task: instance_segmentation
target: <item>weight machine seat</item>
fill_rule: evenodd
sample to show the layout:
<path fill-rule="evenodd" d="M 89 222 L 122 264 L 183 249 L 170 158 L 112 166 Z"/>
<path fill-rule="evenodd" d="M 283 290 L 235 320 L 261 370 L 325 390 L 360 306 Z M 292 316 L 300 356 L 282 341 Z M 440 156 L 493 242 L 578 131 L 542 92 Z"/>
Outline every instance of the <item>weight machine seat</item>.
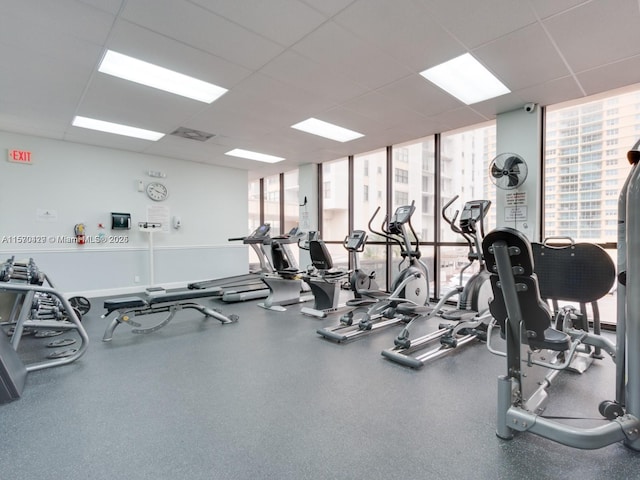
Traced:
<path fill-rule="evenodd" d="M 312 265 L 318 272 L 318 274 L 310 276 L 311 279 L 318 278 L 328 282 L 332 282 L 349 274 L 349 272 L 344 270 L 334 269 L 334 266 L 331 255 L 327 248 L 325 243 L 321 240 L 310 240 L 308 246 Z"/>
<path fill-rule="evenodd" d="M 333 263 L 332 258 L 327 248 L 325 243 L 321 240 L 311 240 L 309 243 L 309 252 L 312 264 L 317 270 L 326 271 L 333 269 Z"/>
<path fill-rule="evenodd" d="M 508 315 L 504 296 L 514 296 L 519 306 L 525 330 L 524 334 L 526 342 L 534 349 L 547 349 L 557 351 L 564 351 L 569 349 L 571 344 L 570 336 L 551 327 L 552 314 L 548 306 L 541 298 L 537 275 L 534 271 L 534 263 L 531 245 L 527 238 L 520 232 L 514 229 L 506 227 L 496 229 L 486 235 L 483 241 L 483 251 L 487 269 L 490 273 L 490 279 L 494 297 L 489 304 L 490 312 L 500 325 L 503 335 Z M 510 263 L 509 267 L 515 284 L 515 291 L 505 291 L 502 287 L 506 282 L 499 276 L 496 260 L 492 246 L 499 241 L 505 242 L 508 248 Z"/>

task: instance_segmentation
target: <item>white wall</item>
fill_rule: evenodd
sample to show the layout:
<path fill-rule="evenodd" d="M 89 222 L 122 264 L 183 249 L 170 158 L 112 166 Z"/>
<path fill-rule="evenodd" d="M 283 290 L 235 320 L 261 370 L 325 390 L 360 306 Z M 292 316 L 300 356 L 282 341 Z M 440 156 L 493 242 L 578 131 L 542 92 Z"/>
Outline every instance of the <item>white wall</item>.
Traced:
<path fill-rule="evenodd" d="M 150 284 L 148 234 L 139 231 L 136 224 L 147 219 L 147 207 L 157 205 L 167 206 L 171 217 L 178 215 L 182 221 L 182 228 L 154 234 L 155 284 L 166 285 L 244 273 L 248 272 L 248 255 L 246 246 L 226 243 L 228 238 L 247 234 L 247 172 L 239 170 L 40 138 L 0 132 L 0 242 L 0 262 L 15 254 L 17 259 L 33 257 L 40 268 L 48 274 L 59 290 L 88 296 L 141 290 Z M 77 222 L 86 224 L 87 236 L 94 236 L 101 232 L 107 235 L 107 243 L 81 245 L 61 242 L 59 237 L 74 237 L 74 226 Z M 169 188 L 169 199 L 160 203 L 152 202 L 144 192 L 138 192 L 138 182 L 148 183 L 157 179 Z M 111 212 L 131 212 L 132 230 L 111 230 Z M 32 151 L 32 165 L 24 165 L 7 161 L 8 148 Z M 165 172 L 167 178 L 155 179 L 146 175 L 148 170 Z"/>
<path fill-rule="evenodd" d="M 540 174 L 542 158 L 542 124 L 540 107 L 536 106 L 534 112 L 526 112 L 522 109 L 500 114 L 496 117 L 496 154 L 507 153 L 517 153 L 527 162 L 528 175 L 524 183 L 517 190 L 504 190 L 496 189 L 496 220 L 497 226 L 508 226 L 520 230 L 532 241 L 540 241 L 540 233 L 541 213 L 538 207 L 540 203 Z M 513 210 L 508 198 L 517 192 L 524 195 L 524 200 L 517 203 L 520 212 L 516 220 L 507 219 L 505 215 Z"/>

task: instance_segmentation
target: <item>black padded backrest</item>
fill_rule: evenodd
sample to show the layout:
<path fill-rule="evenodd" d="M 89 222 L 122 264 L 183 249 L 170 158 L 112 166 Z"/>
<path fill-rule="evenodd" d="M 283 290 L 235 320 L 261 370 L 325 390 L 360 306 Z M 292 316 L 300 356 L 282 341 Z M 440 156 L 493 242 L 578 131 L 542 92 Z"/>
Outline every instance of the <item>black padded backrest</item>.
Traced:
<path fill-rule="evenodd" d="M 486 269 L 491 273 L 497 273 L 497 267 L 495 263 L 495 257 L 490 247 L 494 243 L 499 240 L 505 240 L 511 249 L 512 246 L 520 251 L 519 255 L 510 255 L 512 266 L 522 267 L 522 275 L 531 275 L 534 271 L 533 254 L 531 249 L 531 245 L 527 238 L 520 232 L 514 229 L 507 227 L 501 228 L 497 228 L 487 234 L 483 240 L 482 245 Z"/>
<path fill-rule="evenodd" d="M 309 243 L 309 250 L 312 264 L 316 269 L 321 270 L 329 270 L 333 268 L 333 264 L 331 256 L 325 244 L 322 240 L 311 240 Z"/>
<path fill-rule="evenodd" d="M 522 233 L 507 227 L 494 230 L 488 234 L 483 241 L 483 251 L 487 268 L 491 276 L 491 284 L 494 297 L 489 305 L 491 314 L 498 322 L 503 330 L 508 314 L 504 298 L 504 293 L 500 281 L 495 257 L 492 246 L 498 241 L 504 241 L 509 248 L 510 254 L 511 271 L 516 285 L 518 301 L 529 341 L 533 344 L 545 339 L 545 330 L 551 326 L 551 313 L 546 303 L 541 300 L 538 279 L 534 271 L 533 255 L 530 243 Z"/>
<path fill-rule="evenodd" d="M 560 246 L 552 246 L 533 242 L 532 247 L 536 273 L 539 279 L 541 294 L 542 298 L 582 303 L 595 302 L 607 294 L 615 282 L 615 266 L 610 256 L 598 245 L 587 243 L 582 243 Z"/>

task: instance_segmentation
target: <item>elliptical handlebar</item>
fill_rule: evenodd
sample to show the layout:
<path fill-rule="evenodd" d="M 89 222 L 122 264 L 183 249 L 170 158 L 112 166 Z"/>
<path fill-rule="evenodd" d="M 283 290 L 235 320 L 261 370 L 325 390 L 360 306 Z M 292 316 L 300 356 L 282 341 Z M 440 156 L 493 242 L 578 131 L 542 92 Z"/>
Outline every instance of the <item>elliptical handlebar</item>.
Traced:
<path fill-rule="evenodd" d="M 419 247 L 419 239 L 412 225 L 411 217 L 415 210 L 415 201 L 412 201 L 407 210 L 407 206 L 403 206 L 397 207 L 393 217 L 390 219 L 387 213 L 383 219 L 379 232 L 371 226 L 380 209 L 379 205 L 370 219 L 368 226 L 371 232 L 381 236 L 394 243 L 400 247 L 402 258 L 408 257 L 420 259 L 421 253 Z M 413 243 L 404 226 L 407 223 L 415 241 L 415 250 L 413 247 Z"/>
<path fill-rule="evenodd" d="M 391 232 L 385 227 L 388 223 L 389 216 L 386 214 L 383 220 L 379 231 L 375 230 L 372 226 L 373 221 L 382 207 L 378 206 L 370 219 L 368 223 L 368 227 L 371 232 L 381 236 L 397 244 L 402 248 L 403 246 L 401 241 L 391 235 Z"/>
<path fill-rule="evenodd" d="M 457 208 L 452 218 L 449 218 L 446 213 L 446 211 L 459 197 L 459 195 L 455 195 L 452 199 L 443 206 L 441 211 L 443 219 L 449 224 L 451 228 L 454 232 L 464 236 L 464 234 L 460 228 L 454 224 L 460 212 Z"/>

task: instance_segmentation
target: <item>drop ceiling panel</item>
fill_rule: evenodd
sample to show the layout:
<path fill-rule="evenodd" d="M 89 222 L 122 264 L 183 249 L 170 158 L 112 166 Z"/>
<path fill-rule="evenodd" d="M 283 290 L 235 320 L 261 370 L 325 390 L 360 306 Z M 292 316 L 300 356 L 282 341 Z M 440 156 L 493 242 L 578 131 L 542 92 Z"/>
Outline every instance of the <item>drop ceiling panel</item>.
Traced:
<path fill-rule="evenodd" d="M 205 51 L 250 69 L 257 69 L 279 54 L 283 50 L 281 46 L 199 6 L 183 0 L 173 0 L 169 2 L 159 2 L 155 0 L 128 0 L 122 15 L 125 19 L 178 41 Z"/>
<path fill-rule="evenodd" d="M 72 142 L 88 144 L 103 147 L 123 150 L 135 152 L 144 152 L 153 142 L 145 140 L 119 135 L 110 134 L 82 128 L 70 126 L 64 136 L 64 140 Z"/>
<path fill-rule="evenodd" d="M 47 131 L 48 135 L 59 139 L 69 123 L 80 100 L 85 86 L 94 69 L 88 67 L 99 52 L 95 45 L 84 42 L 75 42 L 75 56 L 65 59 L 62 63 L 54 56 L 42 55 L 37 52 L 28 52 L 0 42 L 0 58 L 4 58 L 0 66 L 0 110 L 6 115 L 21 120 L 20 124 L 24 126 L 31 123 L 38 132 Z M 11 124 L 6 124 L 1 127 L 11 131 Z M 20 132 L 26 132 L 21 127 Z"/>
<path fill-rule="evenodd" d="M 611 64 L 577 74 L 578 79 L 588 95 L 599 93 L 611 89 L 625 86 L 640 82 L 640 55 Z"/>
<path fill-rule="evenodd" d="M 531 7 L 541 19 L 560 13 L 592 0 L 529 0 Z"/>
<path fill-rule="evenodd" d="M 425 116 L 431 116 L 436 115 L 452 108 L 459 108 L 462 104 L 459 100 L 445 92 L 418 74 L 412 74 L 375 91 L 377 93 L 386 97 L 392 101 L 407 108 L 411 109 Z"/>
<path fill-rule="evenodd" d="M 269 119 L 271 115 L 278 116 L 280 111 L 293 114 L 285 117 L 293 119 L 294 123 L 308 118 L 306 111 L 310 113 L 323 110 L 336 104 L 328 99 L 315 93 L 312 89 L 303 89 L 259 73 L 256 73 L 244 81 L 234 89 L 235 98 L 248 108 L 252 108 L 261 112 Z M 301 113 L 304 118 L 299 118 Z"/>
<path fill-rule="evenodd" d="M 532 102 L 542 105 L 549 105 L 584 96 L 576 80 L 570 76 L 554 80 L 541 85 L 538 85 L 522 89 L 515 92 L 523 99 L 523 103 Z"/>
<path fill-rule="evenodd" d="M 464 53 L 463 46 L 434 21 L 429 11 L 412 0 L 358 0 L 334 18 L 335 22 L 391 55 L 415 73 Z"/>
<path fill-rule="evenodd" d="M 310 6 L 316 10 L 324 14 L 328 17 L 331 17 L 343 10 L 348 6 L 356 0 L 300 0 L 305 4 Z"/>
<path fill-rule="evenodd" d="M 487 118 L 470 107 L 461 107 L 461 108 L 450 110 L 442 114 L 438 115 L 437 120 L 442 128 L 441 133 L 446 133 L 446 130 L 454 130 L 469 125 L 486 122 Z"/>
<path fill-rule="evenodd" d="M 458 0 L 454 1 L 448 0 L 421 0 L 427 6 L 435 19 L 467 48 L 472 49 L 535 22 L 536 18 L 528 2 L 524 1 L 502 0 Z"/>
<path fill-rule="evenodd" d="M 148 87 L 104 74 L 98 73 L 88 89 L 77 114 L 112 122 L 121 123 L 141 128 L 168 133 L 181 124 L 183 120 L 196 114 L 206 108 L 204 103 Z"/>
<path fill-rule="evenodd" d="M 384 128 L 390 128 L 398 124 L 407 123 L 411 123 L 421 121 L 424 116 L 398 102 L 391 96 L 382 95 L 377 92 L 373 92 L 357 98 L 349 102 L 345 102 L 342 106 L 375 121 Z"/>
<path fill-rule="evenodd" d="M 206 81 L 210 82 L 225 88 L 229 89 L 251 74 L 252 71 L 237 64 L 190 46 L 126 21 L 118 20 L 115 25 L 107 47 L 118 52 Z"/>
<path fill-rule="evenodd" d="M 327 22 L 292 47 L 293 50 L 333 70 L 337 70 L 344 75 L 354 81 L 371 89 L 375 89 L 390 83 L 411 73 L 409 69 L 402 65 L 390 55 L 380 50 L 377 46 L 362 40 L 352 33 L 332 22 Z"/>
<path fill-rule="evenodd" d="M 55 42 L 47 42 L 40 44 L 38 40 L 49 38 L 72 37 L 97 44 L 102 44 L 107 36 L 114 19 L 113 15 L 74 0 L 40 1 L 26 1 L 15 0 L 11 1 L 4 1 L 2 5 L 2 27 L 0 31 L 0 38 L 7 38 L 9 34 L 6 29 L 20 28 L 19 38 L 27 42 L 35 42 L 45 48 L 50 48 L 54 46 Z M 68 54 L 72 52 L 61 50 L 60 54 Z"/>
<path fill-rule="evenodd" d="M 4 0 L 0 36 L 0 130 L 42 136 L 95 145 L 273 173 L 294 164 L 329 160 L 477 123 L 530 101 L 548 105 L 639 82 L 640 64 L 640 9 L 637 0 L 402 0 L 244 0 L 235 2 L 219 0 L 59 0 L 55 2 Z M 106 76 L 95 71 L 105 50 L 110 48 L 228 88 L 228 92 L 210 106 Z M 417 72 L 469 50 L 513 89 L 513 93 L 467 107 L 420 77 Z M 169 137 L 153 143 L 69 126 L 74 114 L 84 114 L 168 132 L 183 126 L 217 135 L 205 143 Z M 312 116 L 362 132 L 366 137 L 343 144 L 291 129 L 289 125 Z M 288 157 L 285 163 L 265 166 L 224 156 L 224 151 L 237 147 Z"/>
<path fill-rule="evenodd" d="M 595 0 L 543 21 L 546 27 L 574 72 L 579 72 L 640 54 L 640 8 L 637 0 L 618 0 L 614 2 L 603 0 Z"/>
<path fill-rule="evenodd" d="M 253 2 L 218 0 L 191 0 L 195 3 L 212 12 L 244 27 L 283 46 L 288 46 L 294 43 L 325 21 L 327 17 L 309 6 L 297 0 L 271 0 L 260 2 Z"/>
<path fill-rule="evenodd" d="M 114 15 L 119 11 L 122 5 L 123 1 L 121 0 L 78 0 L 80 2 L 93 7 Z"/>
<path fill-rule="evenodd" d="M 292 50 L 288 50 L 260 69 L 262 73 L 286 83 L 314 93 L 336 103 L 340 103 L 348 99 L 365 93 L 370 90 L 361 84 L 351 80 L 341 73 L 339 69 L 328 66 L 323 66 Z"/>
<path fill-rule="evenodd" d="M 490 70 L 512 91 L 543 83 L 570 74 L 565 64 L 543 29 L 539 24 L 533 24 L 504 36 L 473 51 L 474 56 Z M 530 49 L 529 45 L 535 45 L 536 49 Z M 522 54 L 527 51 L 527 55 Z"/>

